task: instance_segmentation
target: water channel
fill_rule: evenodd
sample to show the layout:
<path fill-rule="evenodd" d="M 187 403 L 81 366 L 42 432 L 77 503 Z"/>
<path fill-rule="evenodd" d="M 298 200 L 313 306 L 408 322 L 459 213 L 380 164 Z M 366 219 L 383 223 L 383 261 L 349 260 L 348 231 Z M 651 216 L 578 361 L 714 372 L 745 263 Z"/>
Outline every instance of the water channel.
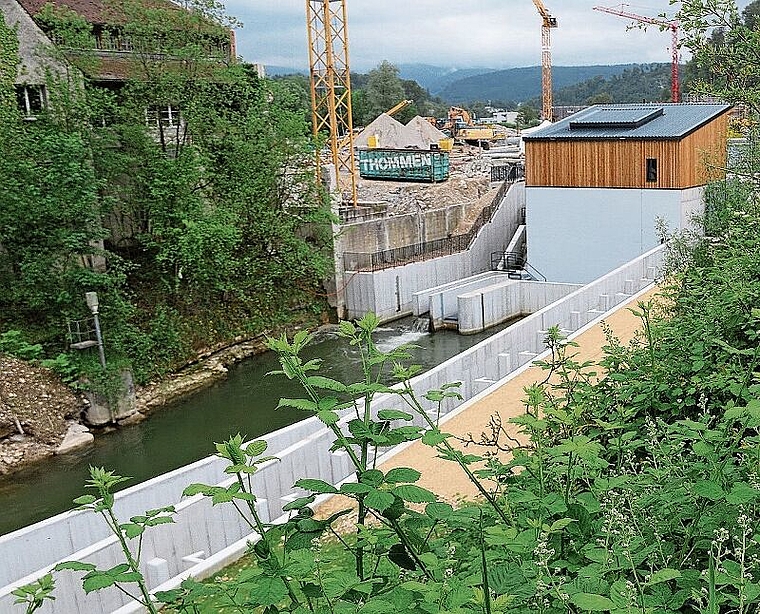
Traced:
<path fill-rule="evenodd" d="M 146 421 L 97 437 L 93 446 L 64 456 L 52 457 L 14 474 L 0 478 L 0 535 L 44 519 L 70 508 L 72 499 L 84 493 L 83 486 L 89 475 L 88 466 L 101 466 L 132 478 L 125 488 L 213 454 L 213 444 L 239 432 L 249 437 L 259 437 L 307 417 L 306 413 L 295 410 L 274 410 L 280 398 L 301 395 L 295 384 L 281 376 L 265 376 L 279 367 L 275 354 L 266 353 L 247 360 L 231 368 L 226 379 L 188 398 L 153 413 Z M 413 362 L 428 370 L 506 327 L 511 322 L 476 335 L 463 336 L 449 330 L 429 334 L 414 331 L 414 319 L 406 318 L 383 326 L 376 336 L 377 345 L 385 351 L 403 343 L 416 343 Z M 322 330 L 304 357 L 323 359 L 323 374 L 343 382 L 353 382 L 361 378 L 360 362 L 356 351 L 332 332 Z"/>

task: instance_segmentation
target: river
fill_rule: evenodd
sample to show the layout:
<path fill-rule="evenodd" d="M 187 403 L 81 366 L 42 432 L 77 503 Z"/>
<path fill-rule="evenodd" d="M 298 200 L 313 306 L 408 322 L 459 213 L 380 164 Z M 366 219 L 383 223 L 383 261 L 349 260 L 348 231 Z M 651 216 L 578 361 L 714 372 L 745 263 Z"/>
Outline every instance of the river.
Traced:
<path fill-rule="evenodd" d="M 268 372 L 280 368 L 276 356 L 270 352 L 250 358 L 230 368 L 228 378 L 188 398 L 153 412 L 147 420 L 97 437 L 93 446 L 62 456 L 51 457 L 13 474 L 0 478 L 0 536 L 71 508 L 71 500 L 84 493 L 83 485 L 89 476 L 89 465 L 103 467 L 134 479 L 123 486 L 128 487 L 213 454 L 213 444 L 239 432 L 248 437 L 259 437 L 310 416 L 302 411 L 286 409 L 274 411 L 280 397 L 300 396 L 297 386 L 282 376 L 266 376 Z M 413 318 L 406 318 L 380 327 L 375 337 L 378 347 L 384 351 L 404 343 L 417 344 L 412 362 L 426 369 L 432 368 L 504 328 L 511 322 L 476 335 L 464 336 L 448 331 L 440 331 L 433 334 L 415 332 Z M 323 359 L 323 374 L 343 382 L 353 382 L 361 379 L 361 366 L 357 352 L 331 330 L 322 330 L 303 357 Z"/>

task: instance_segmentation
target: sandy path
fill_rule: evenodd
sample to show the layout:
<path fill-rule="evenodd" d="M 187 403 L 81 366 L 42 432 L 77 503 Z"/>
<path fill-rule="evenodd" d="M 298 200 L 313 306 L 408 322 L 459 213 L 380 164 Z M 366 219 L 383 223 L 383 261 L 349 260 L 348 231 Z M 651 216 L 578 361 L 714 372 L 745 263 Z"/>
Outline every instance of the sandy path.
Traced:
<path fill-rule="evenodd" d="M 453 413 L 441 426 L 442 430 L 460 437 L 466 437 L 469 433 L 478 441 L 482 432 L 487 430 L 490 417 L 498 412 L 510 435 L 517 436 L 517 426 L 506 424 L 509 419 L 524 412 L 524 388 L 545 379 L 545 371 L 537 367 L 529 367 L 475 402 Z M 416 441 L 401 450 L 380 465 L 384 471 L 401 466 L 415 468 L 423 474 L 417 484 L 435 492 L 443 499 L 449 501 L 464 497 L 469 498 L 477 494 L 476 489 L 457 465 L 437 457 L 434 449 Z M 612 314 L 604 320 L 618 339 L 625 345 L 640 328 L 641 321 L 629 311 L 628 307 L 635 307 L 639 301 L 647 301 L 656 293 L 655 289 L 622 305 Z M 603 357 L 602 347 L 607 343 L 601 324 L 597 324 L 573 339 L 580 346 L 572 350 L 578 361 L 597 361 Z M 319 515 L 342 509 L 351 501 L 338 495 L 329 500 L 318 509 Z M 472 445 L 466 448 L 459 446 L 468 453 L 481 454 L 485 448 Z"/>

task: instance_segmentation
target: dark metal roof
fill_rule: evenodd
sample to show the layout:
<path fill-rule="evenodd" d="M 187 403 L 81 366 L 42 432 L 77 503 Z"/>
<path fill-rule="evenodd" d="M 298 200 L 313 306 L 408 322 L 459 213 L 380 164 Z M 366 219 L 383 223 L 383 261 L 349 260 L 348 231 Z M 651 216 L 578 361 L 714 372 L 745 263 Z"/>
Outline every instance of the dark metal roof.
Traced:
<path fill-rule="evenodd" d="M 648 140 L 677 140 L 685 137 L 693 131 L 728 111 L 732 106 L 724 104 L 659 104 L 596 105 L 583 110 L 561 121 L 523 137 L 526 140 L 569 140 L 574 139 L 591 140 L 633 139 Z"/>

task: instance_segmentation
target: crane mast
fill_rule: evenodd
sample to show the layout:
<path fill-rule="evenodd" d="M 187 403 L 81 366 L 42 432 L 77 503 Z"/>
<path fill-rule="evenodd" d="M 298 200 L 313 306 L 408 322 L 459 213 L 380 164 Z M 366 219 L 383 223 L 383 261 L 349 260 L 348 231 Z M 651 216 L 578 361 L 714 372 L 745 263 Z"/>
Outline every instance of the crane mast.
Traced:
<path fill-rule="evenodd" d="M 620 8 L 599 6 L 593 7 L 594 10 L 633 20 L 642 23 L 664 27 L 670 30 L 672 39 L 671 46 L 671 96 L 672 102 L 676 103 L 680 102 L 679 61 L 679 54 L 678 50 L 679 42 L 679 36 L 678 32 L 680 25 L 677 20 L 669 20 L 658 18 L 639 15 L 625 9 L 626 4 L 620 4 Z"/>
<path fill-rule="evenodd" d="M 344 173 L 350 177 L 352 204 L 357 206 L 357 189 L 356 172 L 353 151 L 354 147 L 349 58 L 346 0 L 306 0 L 306 7 L 310 68 L 310 81 L 313 135 L 317 141 L 322 133 L 328 137 L 327 147 L 338 178 Z M 317 176 L 321 176 L 320 159 L 317 163 Z"/>
<path fill-rule="evenodd" d="M 550 14 L 541 0 L 532 0 L 542 19 L 542 114 L 545 119 L 552 121 L 552 71 L 551 48 L 551 29 L 558 27 L 557 19 Z"/>

